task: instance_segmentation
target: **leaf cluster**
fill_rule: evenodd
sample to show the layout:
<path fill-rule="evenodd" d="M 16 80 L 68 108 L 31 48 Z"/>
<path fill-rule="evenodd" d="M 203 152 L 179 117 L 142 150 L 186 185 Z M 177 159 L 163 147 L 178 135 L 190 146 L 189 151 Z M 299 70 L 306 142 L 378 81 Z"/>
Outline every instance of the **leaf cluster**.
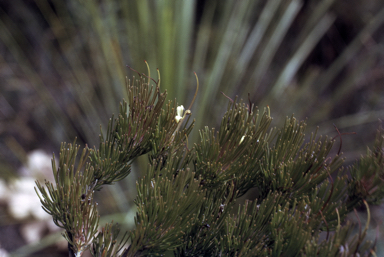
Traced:
<path fill-rule="evenodd" d="M 380 204 L 384 196 L 384 188 L 382 187 L 382 183 L 384 179 L 384 135 L 383 130 L 381 127 L 377 132 L 375 144 L 372 150 L 368 148 L 366 155 L 361 157 L 360 161 L 355 163 L 355 165 L 349 167 L 350 173 L 349 187 L 352 204 L 357 199 L 366 199 L 368 203 L 376 204 Z"/>
<path fill-rule="evenodd" d="M 79 255 L 89 247 L 93 256 L 155 256 L 171 252 L 176 256 L 344 256 L 351 254 L 369 255 L 374 252 L 374 245 L 363 240 L 367 229 L 351 240 L 352 225 L 343 223 L 347 214 L 363 203 L 379 203 L 384 196 L 383 185 L 383 133 L 379 130 L 374 151 L 370 151 L 355 165 L 346 170 L 342 166 L 343 160 L 340 155 L 329 156 L 335 140 L 312 133 L 309 141 L 305 142 L 306 121 L 298 121 L 293 117 L 287 118 L 282 128 L 271 128 L 271 119 L 269 107 L 261 111 L 250 102 L 231 100 L 218 130 L 206 128 L 200 131 L 200 142 L 188 147 L 188 136 L 192 130 L 194 121 L 190 122 L 190 110 L 186 110 L 182 118 L 174 101 L 165 102 L 166 92 L 161 93 L 158 80 L 153 87 L 140 74 L 140 79 L 128 83 L 128 101 L 121 104 L 119 115 L 109 121 L 106 135 L 101 131 L 99 148 L 84 149 L 75 170 L 75 162 L 79 146 L 64 143 L 61 148 L 59 166 L 52 160 L 55 184 L 46 182 L 44 187 L 37 181 L 37 191 L 44 209 L 52 215 L 56 224 L 65 229 L 65 236 L 74 252 Z M 136 182 L 137 192 L 135 203 L 137 210 L 134 229 L 126 233 L 121 241 L 117 242 L 119 231 L 118 225 L 107 224 L 99 233 L 97 209 L 93 199 L 95 191 L 124 178 L 131 172 L 130 165 L 137 157 L 147 154 L 149 163 L 146 173 Z M 239 205 L 236 201 L 252 189 L 256 192 L 257 198 Z M 130 245 L 123 250 L 126 241 Z"/>
<path fill-rule="evenodd" d="M 113 247 L 118 231 L 115 225 L 106 225 L 102 233 L 98 233 L 99 223 L 99 218 L 97 210 L 97 204 L 93 200 L 95 191 L 101 190 L 103 185 L 109 185 L 126 177 L 131 171 L 131 163 L 139 156 L 151 152 L 152 156 L 161 156 L 174 145 L 183 145 L 186 138 L 179 135 L 177 123 L 174 119 L 176 112 L 175 108 L 170 108 L 171 102 L 163 109 L 166 96 L 166 92 L 160 93 L 159 85 L 151 86 L 145 82 L 145 78 L 141 77 L 135 83 L 127 82 L 128 102 L 123 101 L 117 118 L 112 117 L 108 124 L 106 136 L 101 129 L 99 148 L 89 149 L 86 145 L 79 159 L 78 154 L 80 146 L 74 144 L 63 143 L 60 150 L 60 156 L 58 166 L 54 155 L 52 161 L 52 167 L 55 179 L 54 184 L 45 180 L 44 187 L 38 180 L 36 191 L 42 204 L 43 209 L 52 216 L 55 224 L 65 230 L 64 236 L 69 243 L 71 251 L 80 255 L 95 242 L 97 243 L 92 248 L 95 255 L 99 256 L 100 252 L 106 251 L 109 255 L 115 251 Z M 189 133 L 192 127 L 192 123 L 189 127 L 184 126 L 182 133 Z M 162 126 L 169 123 L 168 127 Z M 108 239 L 109 235 L 113 238 Z"/>

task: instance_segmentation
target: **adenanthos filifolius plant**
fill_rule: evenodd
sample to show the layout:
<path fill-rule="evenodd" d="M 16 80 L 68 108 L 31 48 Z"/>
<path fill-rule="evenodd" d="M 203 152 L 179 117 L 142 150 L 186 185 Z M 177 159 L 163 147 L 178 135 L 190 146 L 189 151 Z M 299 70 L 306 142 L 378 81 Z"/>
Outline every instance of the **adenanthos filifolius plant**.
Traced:
<path fill-rule="evenodd" d="M 230 100 L 219 128 L 215 129 L 206 127 L 200 131 L 200 141 L 193 144 L 187 142 L 195 121 L 191 119 L 191 107 L 197 95 L 199 84 L 191 104 L 187 109 L 173 101 L 166 101 L 166 92 L 161 92 L 160 78 L 156 81 L 149 76 L 139 73 L 138 79 L 127 80 L 127 100 L 122 102 L 117 117 L 111 116 L 105 135 L 101 130 L 99 147 L 85 147 L 78 158 L 79 145 L 62 143 L 58 167 L 52 160 L 55 183 L 37 184 L 36 190 L 44 210 L 52 216 L 55 224 L 65 230 L 63 235 L 68 242 L 70 256 L 81 256 L 88 248 L 92 255 L 97 257 L 118 256 L 122 257 L 171 255 L 182 256 L 375 256 L 375 244 L 364 239 L 368 229 L 369 218 L 364 230 L 357 235 L 352 235 L 354 225 L 345 221 L 348 214 L 361 205 L 365 206 L 369 217 L 369 204 L 379 204 L 384 196 L 384 166 L 383 129 L 379 129 L 374 148 L 352 166 L 344 169 L 340 149 L 334 157 L 330 154 L 337 137 L 344 135 L 337 130 L 338 135 L 333 138 L 318 136 L 316 130 L 307 140 L 305 134 L 306 122 L 287 117 L 282 128 L 271 127 L 272 118 L 269 107 L 260 110 L 249 101 L 245 103 L 238 99 Z M 137 194 L 134 202 L 137 208 L 134 228 L 119 239 L 120 228 L 118 224 L 108 223 L 99 229 L 99 218 L 94 197 L 102 188 L 130 175 L 132 162 L 141 155 L 148 155 L 148 168 L 136 182 Z M 246 200 L 244 204 L 238 204 L 237 200 L 252 189 L 256 197 L 253 201 Z"/>
<path fill-rule="evenodd" d="M 36 190 L 42 204 L 43 209 L 49 214 L 52 215 L 54 223 L 65 230 L 63 235 L 70 245 L 72 250 L 79 255 L 90 246 L 93 241 L 93 237 L 97 234 L 99 218 L 96 205 L 98 204 L 93 201 L 94 191 L 96 184 L 94 180 L 94 169 L 87 160 L 89 152 L 87 148 L 83 149 L 80 159 L 75 167 L 75 163 L 80 146 L 73 144 L 69 144 L 63 143 L 60 150 L 59 166 L 57 168 L 54 155 L 52 161 L 52 166 L 55 182 L 55 187 L 52 183 L 45 181 L 45 188 L 36 180 L 38 191 Z"/>

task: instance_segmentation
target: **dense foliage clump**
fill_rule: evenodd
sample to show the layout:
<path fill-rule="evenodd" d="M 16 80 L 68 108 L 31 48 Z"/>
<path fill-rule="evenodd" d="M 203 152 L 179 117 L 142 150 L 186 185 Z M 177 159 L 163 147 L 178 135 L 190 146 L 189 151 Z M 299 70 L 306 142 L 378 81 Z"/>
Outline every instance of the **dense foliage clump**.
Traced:
<path fill-rule="evenodd" d="M 43 207 L 53 218 L 55 224 L 65 230 L 64 237 L 68 240 L 70 255 L 79 256 L 89 248 L 93 256 L 155 256 L 172 253 L 176 256 L 348 256 L 358 254 L 362 256 L 374 255 L 375 244 L 364 240 L 367 228 L 353 237 L 351 224 L 344 222 L 346 215 L 358 206 L 365 205 L 369 214 L 369 204 L 379 204 L 384 196 L 383 131 L 379 129 L 375 146 L 352 167 L 343 168 L 341 154 L 329 156 L 336 138 L 318 136 L 316 132 L 312 133 L 309 140 L 305 140 L 305 122 L 297 120 L 293 117 L 287 118 L 282 128 L 271 128 L 271 119 L 269 107 L 259 111 L 253 104 L 231 99 L 218 130 L 206 127 L 200 131 L 200 141 L 192 146 L 187 143 L 194 124 L 190 117 L 191 111 L 171 101 L 166 102 L 166 92 L 161 93 L 159 81 L 152 85 L 146 81 L 146 76 L 140 76 L 139 80 L 127 81 L 128 100 L 121 103 L 119 115 L 110 119 L 106 133 L 101 132 L 99 146 L 92 148 L 85 147 L 78 159 L 79 145 L 62 143 L 58 165 L 52 160 L 55 183 L 46 182 L 45 186 L 36 181 L 37 191 Z M 127 232 L 121 240 L 117 240 L 120 229 L 118 224 L 106 224 L 99 232 L 99 218 L 94 195 L 105 185 L 109 185 L 128 176 L 131 171 L 131 163 L 140 155 L 147 155 L 149 164 L 147 171 L 136 183 L 137 190 L 135 228 Z M 235 201 L 251 189 L 255 190 L 258 199 L 238 205 Z"/>

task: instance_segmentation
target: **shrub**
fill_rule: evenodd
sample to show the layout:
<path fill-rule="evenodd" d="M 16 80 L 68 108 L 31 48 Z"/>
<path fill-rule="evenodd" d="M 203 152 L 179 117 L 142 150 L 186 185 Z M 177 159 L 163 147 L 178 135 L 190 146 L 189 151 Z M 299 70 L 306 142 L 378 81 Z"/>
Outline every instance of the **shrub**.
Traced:
<path fill-rule="evenodd" d="M 353 225 L 345 221 L 346 215 L 361 205 L 365 205 L 369 215 L 369 204 L 379 204 L 384 196 L 383 177 L 383 134 L 381 128 L 378 132 L 375 146 L 352 167 L 344 168 L 340 152 L 342 135 L 340 131 L 335 138 L 318 136 L 316 132 L 312 133 L 309 140 L 305 141 L 306 122 L 289 117 L 281 128 L 270 128 L 272 119 L 269 107 L 260 110 L 251 103 L 231 99 L 218 130 L 206 128 L 200 130 L 200 141 L 192 146 L 187 142 L 195 121 L 191 119 L 191 106 L 186 110 L 172 101 L 166 101 L 166 93 L 160 91 L 160 80 L 151 85 L 149 77 L 140 75 L 139 79 L 127 82 L 128 100 L 121 103 L 119 115 L 110 119 L 106 133 L 101 130 L 99 147 L 90 148 L 86 145 L 79 155 L 80 145 L 62 143 L 57 167 L 54 156 L 52 162 L 55 184 L 48 182 L 43 185 L 38 182 L 36 191 L 41 201 L 43 209 L 51 215 L 55 224 L 65 230 L 63 235 L 68 242 L 70 256 L 80 256 L 89 248 L 93 256 L 156 256 L 172 252 L 176 256 L 325 256 L 374 255 L 375 244 L 364 240 L 368 225 L 359 234 L 352 236 Z M 99 216 L 94 196 L 105 185 L 110 185 L 130 175 L 132 162 L 141 155 L 147 155 L 149 164 L 145 173 L 136 183 L 137 189 L 135 227 L 118 240 L 119 225 L 111 223 L 105 225 L 99 232 Z M 247 201 L 237 207 L 236 200 L 247 192 L 253 188 L 258 196 L 254 201 Z M 330 156 L 336 139 L 340 137 L 340 147 L 336 156 Z"/>

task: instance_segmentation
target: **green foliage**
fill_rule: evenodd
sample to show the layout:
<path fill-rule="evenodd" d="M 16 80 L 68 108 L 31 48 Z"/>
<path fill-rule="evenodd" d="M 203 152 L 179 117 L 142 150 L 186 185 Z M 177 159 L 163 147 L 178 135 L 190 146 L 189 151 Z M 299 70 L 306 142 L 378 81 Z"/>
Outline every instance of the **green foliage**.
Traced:
<path fill-rule="evenodd" d="M 373 254 L 372 245 L 368 241 L 363 241 L 367 231 L 369 223 L 369 218 L 367 224 L 363 232 L 361 230 L 361 226 L 358 234 L 352 236 L 352 226 L 349 221 L 343 226 L 340 225 L 340 217 L 338 216 L 338 224 L 335 231 L 333 235 L 329 236 L 329 233 L 324 241 L 319 242 L 318 238 L 314 238 L 307 242 L 305 248 L 302 252 L 302 256 L 357 256 L 355 255 L 364 256 L 369 256 Z M 367 209 L 368 213 L 369 215 L 369 209 Z M 364 202 L 367 207 L 369 206 Z M 336 210 L 338 215 L 337 209 Z"/>
<path fill-rule="evenodd" d="M 382 186 L 382 182 L 384 178 L 384 171 L 383 167 L 384 163 L 384 132 L 381 127 L 377 132 L 375 143 L 373 150 L 367 149 L 367 153 L 366 156 L 362 156 L 359 162 L 354 165 L 350 168 L 351 178 L 349 182 L 349 186 L 351 198 L 351 201 L 357 201 L 354 199 L 366 199 L 368 203 L 379 204 L 382 200 L 384 196 L 384 189 Z"/>
<path fill-rule="evenodd" d="M 259 205 L 255 202 L 251 203 L 248 200 L 243 206 L 239 206 L 238 213 L 230 215 L 227 219 L 226 226 L 224 234 L 220 238 L 220 248 L 216 252 L 216 256 L 220 253 L 230 256 L 239 255 L 237 256 L 257 255 L 262 256 L 266 254 L 266 250 L 265 246 L 268 241 L 267 235 L 269 231 L 269 225 L 272 213 L 276 211 L 272 206 L 276 206 L 283 201 L 281 194 L 271 193 Z"/>
<path fill-rule="evenodd" d="M 197 174 L 202 176 L 205 187 L 221 186 L 229 181 L 233 181 L 238 192 L 238 197 L 242 195 L 252 187 L 259 176 L 257 169 L 258 163 L 264 151 L 263 146 L 268 137 L 267 131 L 272 119 L 266 111 L 265 111 L 259 122 L 259 111 L 253 111 L 253 105 L 247 107 L 243 104 L 237 104 L 236 101 L 228 105 L 228 110 L 224 116 L 218 133 L 215 136 L 215 129 L 210 130 L 206 127 L 204 131 L 200 131 L 201 139 L 201 143 L 196 145 L 196 160 L 193 164 Z"/>
<path fill-rule="evenodd" d="M 52 215 L 55 224 L 66 230 L 64 236 L 77 257 L 90 247 L 93 256 L 156 256 L 172 253 L 176 256 L 346 256 L 352 254 L 369 255 L 374 252 L 374 244 L 363 240 L 370 221 L 363 232 L 351 239 L 352 226 L 348 223 L 343 226 L 346 215 L 364 202 L 369 214 L 368 203 L 375 204 L 383 200 L 383 131 L 379 130 L 374 151 L 370 151 L 355 165 L 349 168 L 351 178 L 342 166 L 343 159 L 339 155 L 329 156 L 335 139 L 318 137 L 316 132 L 305 142 L 306 123 L 290 117 L 281 128 L 270 128 L 271 120 L 269 106 L 261 115 L 251 102 L 246 104 L 236 99 L 230 102 L 218 130 L 206 128 L 200 131 L 201 140 L 192 147 L 188 146 L 188 136 L 192 130 L 194 122 L 190 120 L 191 111 L 177 106 L 175 102 L 165 102 L 166 92 L 161 93 L 158 80 L 153 87 L 141 76 L 137 81 L 127 81 L 128 102 L 123 101 L 117 118 L 111 118 L 105 137 L 101 131 L 99 148 L 84 149 L 75 168 L 75 163 L 79 146 L 63 143 L 60 152 L 59 168 L 52 160 L 55 184 L 46 182 L 44 187 L 38 181 L 36 190 L 45 211 Z M 137 189 L 135 227 L 118 240 L 119 228 L 117 224 L 108 224 L 98 233 L 99 219 L 93 198 L 95 191 L 124 178 L 130 173 L 130 164 L 140 155 L 147 155 L 149 161 L 147 169 L 135 184 Z M 256 191 L 257 199 L 237 206 L 236 200 L 251 189 Z M 130 245 L 123 249 L 127 241 Z"/>
<path fill-rule="evenodd" d="M 158 131 L 157 126 L 158 120 L 166 97 L 166 93 L 160 94 L 159 88 L 132 86 L 127 87 L 129 103 L 124 101 L 120 106 L 119 116 L 115 119 L 112 117 L 109 122 L 105 139 L 102 130 L 100 136 L 100 144 L 99 149 L 94 148 L 91 152 L 91 156 L 92 164 L 95 168 L 96 190 L 99 190 L 103 184 L 109 184 L 122 179 L 130 173 L 130 164 L 135 158 L 148 152 L 151 150 L 151 141 L 154 136 L 155 131 Z M 137 83 L 144 83 L 142 77 Z"/>
<path fill-rule="evenodd" d="M 119 225 L 117 224 L 118 223 L 114 224 L 110 223 L 112 224 L 106 224 L 105 226 L 100 233 L 99 232 L 96 238 L 95 236 L 95 242 L 92 246 L 91 252 L 93 256 L 97 257 L 116 256 L 120 250 L 124 247 L 124 244 L 128 241 L 124 239 L 126 238 L 126 233 L 124 236 L 121 240 L 119 244 L 116 245 L 118 236 L 120 231 Z"/>
<path fill-rule="evenodd" d="M 80 146 L 63 143 L 60 150 L 59 168 L 56 168 L 55 158 L 53 155 L 52 165 L 56 186 L 47 181 L 45 183 L 46 189 L 36 180 L 37 187 L 41 194 L 36 190 L 42 204 L 43 209 L 52 216 L 55 224 L 60 227 L 66 229 L 63 235 L 72 247 L 74 252 L 82 252 L 89 247 L 93 240 L 93 238 L 97 233 L 99 218 L 96 205 L 98 204 L 93 201 L 95 183 L 94 182 L 94 169 L 87 160 L 87 149 L 83 150 L 79 161 L 75 170 L 75 162 Z"/>

